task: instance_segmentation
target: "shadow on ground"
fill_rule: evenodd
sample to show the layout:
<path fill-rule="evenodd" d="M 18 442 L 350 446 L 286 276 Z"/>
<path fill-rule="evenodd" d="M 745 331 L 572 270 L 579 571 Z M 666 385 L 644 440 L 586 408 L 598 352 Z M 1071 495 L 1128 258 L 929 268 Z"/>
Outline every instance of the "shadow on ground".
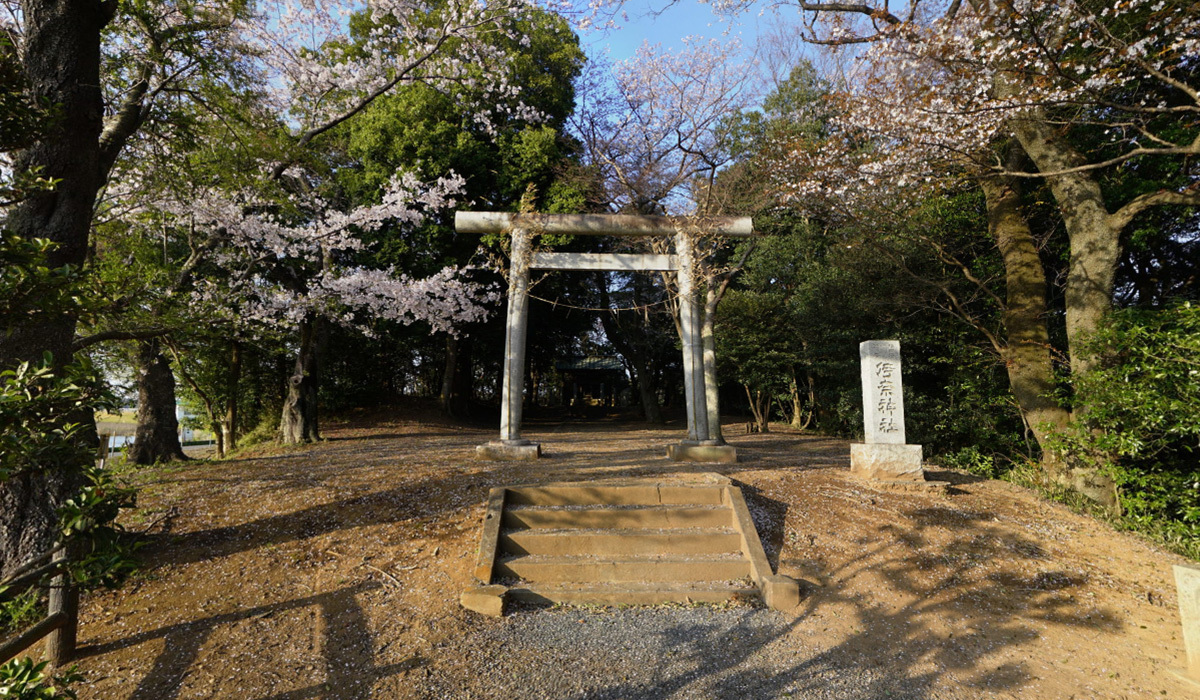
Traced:
<path fill-rule="evenodd" d="M 417 694 L 430 698 L 518 697 L 523 698 L 927 698 L 941 676 L 954 673 L 965 697 L 1020 688 L 1034 679 L 1024 662 L 995 663 L 998 654 L 1037 638 L 1037 624 L 1049 623 L 1087 630 L 1116 631 L 1121 623 L 1106 611 L 1082 608 L 1073 591 L 1088 582 L 1076 574 L 1046 569 L 1029 575 L 1027 565 L 1047 558 L 1040 544 L 994 526 L 992 513 L 938 506 L 910 509 L 857 540 L 857 554 L 820 571 L 795 615 L 742 606 L 584 611 L 561 609 L 519 613 L 499 624 L 462 614 L 460 629 L 437 660 L 412 653 L 399 663 L 381 664 L 364 601 L 377 584 L 361 584 L 139 632 L 84 648 L 84 656 L 96 657 L 140 644 L 161 643 L 162 649 L 128 698 L 174 698 L 217 628 L 307 608 L 320 614 L 325 683 L 260 699 L 369 698 L 376 680 L 424 667 Z M 409 521 L 432 524 L 482 503 L 489 488 L 506 484 L 613 477 L 659 477 L 666 473 L 717 471 L 736 478 L 738 473 L 777 468 L 796 472 L 846 468 L 845 443 L 821 438 L 748 436 L 736 442 L 746 460 L 736 465 L 680 465 L 659 456 L 670 434 L 642 426 L 626 432 L 621 448 L 595 452 L 588 445 L 620 439 L 621 427 L 608 424 L 570 431 L 540 424 L 553 458 L 530 464 L 473 462 L 472 446 L 488 438 L 482 431 L 448 431 L 330 442 L 277 458 L 206 465 L 193 474 L 171 474 L 160 483 L 194 481 L 217 490 L 252 482 L 265 496 L 290 494 L 311 505 L 227 525 L 146 537 L 151 567 L 209 563 L 241 552 L 261 556 L 273 546 L 345 530 Z M 790 505 L 743 484 L 773 568 L 786 548 L 804 552 L 804 543 L 787 543 L 784 523 L 791 517 L 819 520 L 827 513 L 789 513 Z M 409 470 L 402 455 L 412 447 L 432 454 L 436 466 Z M 853 620 L 848 632 L 831 637 L 829 619 L 836 616 Z M 885 605 L 870 593 L 885 585 L 904 603 Z M 464 678 L 482 678 L 487 689 L 464 685 Z M 979 577 L 984 562 L 1005 565 Z"/>
<path fill-rule="evenodd" d="M 1017 691 L 1035 679 L 1025 662 L 997 661 L 1006 651 L 1036 639 L 1040 623 L 1064 625 L 1083 631 L 1118 631 L 1122 625 L 1111 613 L 1083 608 L 1071 594 L 1087 580 L 1065 572 L 1017 573 L 1023 564 L 1044 559 L 1039 544 L 988 525 L 993 514 L 936 507 L 909 510 L 904 522 L 879 526 L 880 543 L 863 549 L 860 556 L 828 573 L 829 586 L 811 588 L 797 615 L 750 608 L 686 607 L 596 611 L 561 609 L 519 612 L 507 626 L 482 626 L 453 650 L 471 663 L 451 676 L 433 678 L 424 698 L 522 697 L 603 700 L 656 700 L 662 698 L 804 698 L 841 699 L 972 697 Z M 883 582 L 907 595 L 911 603 L 885 606 L 864 591 L 863 580 Z M 981 558 L 1008 557 L 1012 568 L 988 575 L 975 585 L 965 586 Z M 465 673 L 487 673 L 491 691 L 463 691 L 450 680 Z M 821 631 L 837 615 L 851 618 L 850 633 L 828 644 Z M 925 539 L 950 533 L 948 542 L 931 550 Z M 946 674 L 958 680 L 958 693 L 945 695 Z"/>

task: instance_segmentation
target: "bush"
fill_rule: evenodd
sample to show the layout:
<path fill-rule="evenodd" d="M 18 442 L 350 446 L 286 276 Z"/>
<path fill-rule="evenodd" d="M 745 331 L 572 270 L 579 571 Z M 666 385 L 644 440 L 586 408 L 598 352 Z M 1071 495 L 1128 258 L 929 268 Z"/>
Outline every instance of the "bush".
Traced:
<path fill-rule="evenodd" d="M 60 700 L 64 698 L 73 699 L 77 698 L 76 693 L 69 688 L 83 679 L 73 666 L 61 675 L 54 676 L 46 675 L 47 662 L 34 663 L 30 658 L 12 660 L 0 666 L 0 697 L 13 700 Z"/>
<path fill-rule="evenodd" d="M 1071 430 L 1056 437 L 1056 445 L 1068 459 L 1107 470 L 1118 484 L 1120 502 L 1129 525 L 1159 532 L 1184 542 L 1200 537 L 1200 467 L 1195 450 L 1200 440 L 1200 309 L 1188 302 L 1162 310 L 1128 309 L 1117 311 L 1090 341 L 1087 350 L 1102 358 L 1096 367 L 1074 383 L 1074 408 L 1077 419 Z"/>
<path fill-rule="evenodd" d="M 0 604 L 0 638 L 36 622 L 41 616 L 40 598 L 37 589 L 30 589 Z M 6 588 L 0 585 L 0 595 L 5 592 Z"/>
<path fill-rule="evenodd" d="M 998 478 L 1004 472 L 998 467 L 994 457 L 984 454 L 976 446 L 967 446 L 955 452 L 943 455 L 940 459 L 941 464 L 946 467 L 966 471 L 973 474 L 987 478 Z"/>

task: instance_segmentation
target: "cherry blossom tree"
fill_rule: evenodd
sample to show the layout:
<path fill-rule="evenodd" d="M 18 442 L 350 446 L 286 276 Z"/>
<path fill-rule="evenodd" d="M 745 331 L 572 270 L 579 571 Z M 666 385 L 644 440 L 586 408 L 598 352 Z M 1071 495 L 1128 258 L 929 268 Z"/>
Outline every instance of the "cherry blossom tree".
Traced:
<path fill-rule="evenodd" d="M 1055 401 L 1046 304 L 1047 284 L 1022 194 L 1030 185 L 1047 184 L 1069 239 L 1069 259 L 1065 285 L 1067 334 L 1072 372 L 1087 372 L 1098 358 L 1083 348 L 1111 307 L 1123 232 L 1155 208 L 1200 205 L 1194 156 L 1200 152 L 1200 84 L 1195 80 L 1200 18 L 1183 3 L 1141 1 L 1101 4 L 1020 0 L 1015 2 L 911 3 L 902 14 L 883 3 L 799 2 L 809 40 L 850 52 L 849 79 L 835 106 L 829 141 L 797 145 L 780 159 L 781 189 L 797 199 L 820 199 L 827 208 L 851 213 L 869 207 L 897 210 L 931 188 L 977 184 L 986 196 L 990 230 L 1004 258 L 1006 273 L 1005 323 L 1008 337 L 994 341 L 1008 368 L 1013 390 L 1039 443 L 1074 419 L 1072 409 Z M 1061 481 L 1105 503 L 1114 503 L 1111 482 L 1093 469 L 1075 468 L 1047 449 L 1046 463 Z M 1139 192 L 1106 186 L 1107 181 L 1154 168 L 1168 177 L 1147 177 Z"/>
<path fill-rule="evenodd" d="M 34 192 L 7 212 L 6 227 L 23 238 L 45 237 L 58 244 L 48 264 L 80 266 L 87 260 L 98 194 L 108 182 L 114 165 L 134 137 L 156 126 L 166 133 L 172 126 L 155 118 L 164 100 L 186 94 L 185 79 L 211 69 L 213 60 L 224 60 L 264 89 L 258 112 L 264 146 L 273 151 L 271 174 L 278 181 L 320 136 L 353 118 L 375 99 L 404 82 L 440 86 L 471 83 L 483 87 L 489 104 L 463 106 L 484 124 L 494 109 L 524 113 L 517 87 L 506 79 L 498 43 L 483 40 L 489 33 L 508 31 L 504 21 L 528 10 L 525 0 L 453 0 L 424 4 L 392 0 L 334 2 L 270 0 L 254 3 L 212 1 L 119 3 L 111 0 L 5 0 L 2 30 L 12 38 L 33 98 L 56 109 L 55 127 L 15 154 L 11 164 L 18 178 L 34 174 L 56 182 L 53 192 Z M 63 478 L 53 484 L 5 484 L 0 490 L 0 538 L 23 545 L 4 549 L 0 569 L 24 560 L 46 547 L 53 535 L 50 515 L 79 486 L 79 479 Z M 69 315 L 56 324 L 26 324 L 4 329 L 0 360 L 6 364 L 51 353 L 62 363 L 69 360 L 76 344 L 77 318 Z M 36 523 L 34 535 L 17 537 L 27 523 Z"/>
<path fill-rule="evenodd" d="M 843 90 L 833 112 L 840 114 L 826 141 L 798 143 L 776 162 L 779 190 L 799 201 L 819 200 L 824 212 L 900 211 L 934 187 L 979 186 L 986 196 L 990 227 L 1006 266 L 1005 321 L 1008 337 L 997 342 L 1022 411 L 1044 450 L 1046 466 L 1060 481 L 1112 505 L 1112 484 L 1099 473 L 1064 463 L 1047 445 L 1046 436 L 1088 408 L 1063 406 L 1050 395 L 1054 387 L 1046 308 L 1047 284 L 1030 224 L 1025 193 L 1043 183 L 1049 191 L 1068 237 L 1069 258 L 1064 291 L 1071 372 L 1088 372 L 1100 358 L 1084 346 L 1111 308 L 1123 234 L 1161 209 L 1200 205 L 1194 158 L 1200 148 L 1196 119 L 1200 104 L 1196 74 L 1200 18 L 1187 0 L 1138 0 L 1105 3 L 1047 0 L 910 0 L 901 6 L 885 1 L 789 0 L 774 7 L 795 9 L 804 39 L 845 59 Z M 731 16 L 751 10 L 750 0 L 714 0 L 709 3 L 719 15 Z M 612 18 L 625 5 L 621 0 L 593 3 L 593 15 Z M 1140 186 L 1111 187 L 1114 180 L 1141 181 Z"/>
<path fill-rule="evenodd" d="M 688 43 L 681 51 L 666 51 L 644 44 L 632 59 L 613 66 L 611 77 L 603 74 L 604 67 L 594 68 L 581 93 L 573 128 L 585 145 L 587 159 L 600 175 L 607 206 L 615 211 L 688 216 L 680 221 L 697 251 L 696 279 L 705 282 L 701 334 L 704 347 L 704 369 L 710 428 L 719 440 L 719 413 L 713 328 L 716 307 L 736 266 L 717 264 L 725 247 L 708 232 L 704 217 L 725 213 L 714 210 L 711 183 L 732 156 L 721 134 L 727 118 L 754 104 L 759 88 L 757 69 L 742 59 L 738 42 L 714 41 Z M 649 374 L 649 367 L 637 367 L 634 374 Z M 643 394 L 643 403 L 656 400 Z M 647 406 L 648 417 L 656 407 Z"/>
<path fill-rule="evenodd" d="M 298 333 L 295 363 L 279 429 L 285 442 L 307 442 L 319 438 L 316 401 L 321 349 L 322 322 L 330 321 L 367 330 L 364 324 L 368 319 L 383 319 L 402 323 L 425 322 L 436 332 L 456 334 L 458 325 L 483 320 L 497 293 L 463 278 L 463 270 L 447 268 L 425 279 L 414 279 L 396 270 L 367 268 L 354 264 L 354 253 L 364 248 L 360 236 L 383 227 L 411 227 L 422 223 L 427 213 L 454 206 L 464 181 L 452 175 L 425 186 L 410 175 L 399 175 L 390 182 L 378 204 L 341 212 L 318 195 L 285 195 L 283 202 L 263 197 L 264 188 L 247 189 L 233 196 L 219 191 L 184 202 L 172 202 L 165 208 L 179 223 L 206 231 L 219 242 L 212 255 L 222 273 L 218 278 L 198 280 L 192 298 L 214 316 L 251 334 L 259 327 Z M 293 168 L 284 173 L 287 178 L 310 180 L 311 175 Z"/>

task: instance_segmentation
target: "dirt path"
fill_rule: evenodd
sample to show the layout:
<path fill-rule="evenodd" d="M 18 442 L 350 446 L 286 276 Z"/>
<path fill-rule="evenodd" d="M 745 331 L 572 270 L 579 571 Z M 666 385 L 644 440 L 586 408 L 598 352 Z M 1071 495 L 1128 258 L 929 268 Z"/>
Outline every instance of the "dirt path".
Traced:
<path fill-rule="evenodd" d="M 138 522 L 152 523 L 145 574 L 121 590 L 91 595 L 83 602 L 80 667 L 88 676 L 83 698 L 469 698 L 848 697 L 1187 698 L 1190 692 L 1166 671 L 1184 664 L 1170 565 L 1183 561 L 1012 486 L 950 473 L 957 485 L 948 497 L 873 490 L 847 474 L 848 446 L 842 441 L 792 434 L 735 436 L 743 462 L 714 469 L 743 483 L 773 566 L 808 583 L 803 605 L 786 614 L 756 608 L 520 611 L 498 621 L 461 611 L 456 598 L 467 585 L 485 494 L 494 485 L 621 476 L 661 477 L 690 470 L 659 456 L 680 431 L 611 424 L 534 426 L 528 435 L 543 442 L 547 458 L 531 465 L 476 463 L 472 449 L 491 432 L 396 419 L 332 426 L 328 442 L 286 454 L 161 470 L 146 479 Z"/>

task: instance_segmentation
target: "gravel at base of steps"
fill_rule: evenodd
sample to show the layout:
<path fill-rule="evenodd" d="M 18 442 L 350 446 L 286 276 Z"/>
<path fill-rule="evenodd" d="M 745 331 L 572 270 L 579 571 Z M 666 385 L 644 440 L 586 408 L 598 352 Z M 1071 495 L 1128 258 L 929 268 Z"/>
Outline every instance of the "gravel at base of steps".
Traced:
<path fill-rule="evenodd" d="M 448 653 L 462 665 L 445 676 L 436 669 L 423 680 L 424 697 L 467 700 L 499 698 L 529 700 L 769 699 L 858 700 L 883 699 L 924 700 L 980 697 L 974 694 L 952 695 L 931 692 L 933 678 L 916 670 L 897 678 L 894 671 L 877 668 L 850 648 L 820 649 L 805 643 L 801 632 L 791 629 L 785 616 L 765 609 L 739 605 L 727 608 L 710 606 L 609 609 L 556 608 L 516 611 L 499 620 L 487 620 Z"/>

